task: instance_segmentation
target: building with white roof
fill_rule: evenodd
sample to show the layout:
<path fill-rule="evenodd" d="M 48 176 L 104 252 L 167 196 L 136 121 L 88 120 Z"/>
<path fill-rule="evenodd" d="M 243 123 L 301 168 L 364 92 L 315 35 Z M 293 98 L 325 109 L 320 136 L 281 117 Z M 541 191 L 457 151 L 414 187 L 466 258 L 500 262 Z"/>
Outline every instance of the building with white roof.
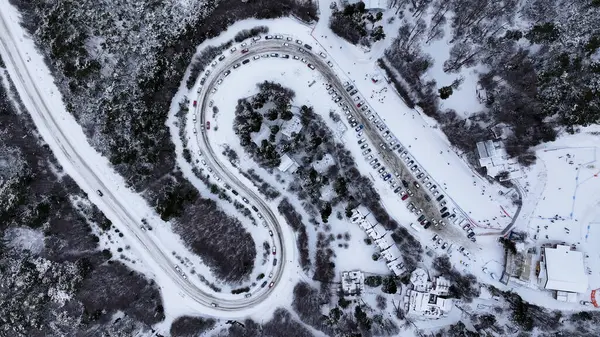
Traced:
<path fill-rule="evenodd" d="M 556 248 L 548 247 L 543 247 L 542 264 L 543 271 L 540 274 L 541 282 L 545 289 L 554 290 L 559 292 L 574 293 L 585 293 L 588 288 L 588 278 L 585 272 L 583 252 L 572 250 L 570 246 L 562 245 L 557 245 Z M 558 294 L 557 299 L 562 299 L 569 297 L 563 294 Z"/>
<path fill-rule="evenodd" d="M 289 155 L 285 154 L 281 157 L 281 162 L 278 168 L 281 172 L 287 172 L 294 173 L 299 167 L 299 166 Z"/>
<path fill-rule="evenodd" d="M 409 290 L 405 299 L 405 308 L 408 314 L 412 314 L 424 317 L 435 318 L 442 316 L 449 312 L 452 307 L 452 299 L 442 297 L 448 295 L 450 284 L 448 280 L 442 277 L 437 277 L 429 281 L 427 272 L 424 269 L 418 268 L 411 273 L 410 281 L 413 285 L 413 289 Z"/>
<path fill-rule="evenodd" d="M 344 271 L 341 273 L 342 287 L 343 293 L 348 296 L 359 295 L 364 291 L 364 273 L 360 271 Z"/>
<path fill-rule="evenodd" d="M 351 222 L 358 224 L 360 228 L 364 230 L 371 240 L 377 245 L 381 252 L 381 256 L 384 258 L 389 269 L 397 276 L 401 275 L 404 271 L 404 265 L 402 262 L 402 256 L 400 251 L 396 245 L 389 232 L 380 224 L 376 222 L 373 215 L 366 207 L 360 205 L 352 211 Z"/>
<path fill-rule="evenodd" d="M 300 117 L 299 117 L 295 115 L 288 121 L 284 122 L 280 128 L 280 132 L 284 135 L 289 138 L 293 136 L 294 134 L 298 134 L 302 129 L 302 125 Z"/>
<path fill-rule="evenodd" d="M 365 9 L 370 10 L 381 10 L 381 11 L 385 10 L 389 8 L 389 4 L 388 0 L 345 0 L 346 5 L 347 4 L 355 4 L 359 2 L 363 2 L 365 5 Z"/>
<path fill-rule="evenodd" d="M 410 282 L 413 284 L 415 292 L 416 291 L 424 292 L 428 291 L 428 275 L 426 271 L 425 270 L 421 268 L 417 268 L 412 272 L 410 278 Z"/>
<path fill-rule="evenodd" d="M 502 172 L 508 172 L 509 176 L 505 180 L 517 178 L 521 175 L 520 167 L 514 159 L 510 159 L 506 151 L 502 142 L 500 141 L 495 142 L 491 140 L 476 143 L 480 167 L 485 167 L 487 171 L 487 175 L 491 177 L 495 177 Z"/>
<path fill-rule="evenodd" d="M 449 289 L 451 284 L 449 280 L 441 276 L 434 278 L 430 292 L 435 294 L 439 296 L 447 296 L 449 293 Z"/>

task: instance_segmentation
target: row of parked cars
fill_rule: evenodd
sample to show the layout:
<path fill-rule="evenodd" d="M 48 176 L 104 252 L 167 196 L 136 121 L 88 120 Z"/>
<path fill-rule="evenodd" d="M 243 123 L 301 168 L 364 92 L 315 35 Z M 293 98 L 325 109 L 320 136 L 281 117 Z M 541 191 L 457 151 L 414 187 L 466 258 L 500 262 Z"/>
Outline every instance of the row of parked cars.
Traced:
<path fill-rule="evenodd" d="M 436 226 L 446 226 L 445 218 L 452 220 L 456 218 L 456 209 L 449 211 L 444 195 L 437 189 L 437 185 L 420 169 L 418 165 L 408 152 L 393 135 L 383 122 L 357 94 L 358 90 L 347 81 L 344 85 L 346 91 L 352 96 L 356 106 L 381 133 L 384 140 L 379 145 L 382 150 L 390 150 L 398 153 L 400 158 L 404 160 L 407 166 L 415 178 L 412 184 L 400 178 L 399 172 L 389 173 L 378 159 L 374 157 L 365 138 L 362 138 L 364 125 L 358 125 L 358 123 L 345 104 L 340 103 L 347 116 L 351 127 L 355 128 L 359 138 L 358 143 L 363 154 L 370 165 L 374 168 L 384 181 L 388 181 L 394 192 L 400 195 L 402 201 L 407 201 L 414 193 L 411 188 L 417 189 L 422 188 L 427 189 L 425 198 L 428 202 L 432 202 L 430 195 L 435 197 L 435 202 L 439 203 L 439 208 L 442 220 L 434 219 L 428 220 L 423 213 L 423 209 L 418 207 L 412 202 L 406 204 L 409 210 L 419 216 L 418 221 L 426 229 L 432 225 Z M 342 98 L 329 84 L 326 88 L 337 104 Z M 475 242 L 474 234 L 469 233 L 468 237 Z"/>

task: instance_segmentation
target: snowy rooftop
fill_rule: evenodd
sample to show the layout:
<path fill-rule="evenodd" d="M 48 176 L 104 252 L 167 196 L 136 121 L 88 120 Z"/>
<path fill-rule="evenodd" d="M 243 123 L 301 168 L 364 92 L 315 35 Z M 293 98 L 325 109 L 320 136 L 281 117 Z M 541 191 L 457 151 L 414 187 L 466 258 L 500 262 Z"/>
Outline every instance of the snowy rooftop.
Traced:
<path fill-rule="evenodd" d="M 487 175 L 494 177 L 503 171 L 509 172 L 511 180 L 512 179 L 520 177 L 521 173 L 519 167 L 514 160 L 510 161 L 502 142 L 494 142 L 490 140 L 487 141 L 483 141 L 476 144 L 479 157 L 479 162 L 481 167 L 487 167 Z"/>
<path fill-rule="evenodd" d="M 283 124 L 280 131 L 282 134 L 288 137 L 292 137 L 292 133 L 296 133 L 297 134 L 301 131 L 302 127 L 301 121 L 299 117 L 295 115 L 294 114 L 293 118 Z"/>
<path fill-rule="evenodd" d="M 395 261 L 393 262 L 388 262 L 387 265 L 388 267 L 396 276 L 400 276 L 403 272 L 404 271 L 402 263 Z"/>
<path fill-rule="evenodd" d="M 360 271 L 345 271 L 341 273 L 342 275 L 341 279 L 342 281 L 342 287 L 344 294 L 349 295 L 358 294 L 364 290 L 364 273 Z"/>
<path fill-rule="evenodd" d="M 360 1 L 364 2 L 365 6 L 367 10 L 379 9 L 384 10 L 388 8 L 388 1 L 386 0 L 347 0 L 346 2 L 350 4 L 354 4 L 360 2 Z"/>
<path fill-rule="evenodd" d="M 411 283 L 415 286 L 415 290 L 421 291 L 425 291 L 427 290 L 428 280 L 428 275 L 427 273 L 424 269 L 418 268 L 412 272 L 410 279 Z"/>
<path fill-rule="evenodd" d="M 547 273 L 547 280 L 545 289 L 558 290 L 569 292 L 583 293 L 587 291 L 588 285 L 588 279 L 584 270 L 583 255 L 581 252 L 570 250 L 570 246 L 559 245 L 555 248 L 545 248 L 545 262 Z"/>
<path fill-rule="evenodd" d="M 444 296 L 448 294 L 449 292 L 449 288 L 451 284 L 449 280 L 441 276 L 436 278 L 433 284 L 433 288 L 431 292 L 437 295 Z"/>
<path fill-rule="evenodd" d="M 441 316 L 445 312 L 451 311 L 452 306 L 452 300 L 450 299 L 440 298 L 433 294 L 426 293 L 414 291 L 410 291 L 409 296 L 409 313 L 417 314 L 417 315 L 429 317 L 437 317 Z"/>
<path fill-rule="evenodd" d="M 293 173 L 297 168 L 297 164 L 291 157 L 286 154 L 284 154 L 281 158 L 281 162 L 278 168 L 281 172 L 285 172 L 289 170 Z"/>

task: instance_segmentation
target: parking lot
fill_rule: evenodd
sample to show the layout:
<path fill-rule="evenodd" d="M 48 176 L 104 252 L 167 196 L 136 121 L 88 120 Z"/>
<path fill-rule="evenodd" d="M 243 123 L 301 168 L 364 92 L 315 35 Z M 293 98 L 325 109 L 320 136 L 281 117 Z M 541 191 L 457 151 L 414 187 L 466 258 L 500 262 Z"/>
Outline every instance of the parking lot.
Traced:
<path fill-rule="evenodd" d="M 447 201 L 441 187 L 436 185 L 432 178 L 415 162 L 408 149 L 404 148 L 396 138 L 387 128 L 383 122 L 364 100 L 351 83 L 345 82 L 343 92 L 338 92 L 326 83 L 325 88 L 333 101 L 340 106 L 351 129 L 354 133 L 364 159 L 373 169 L 372 173 L 376 179 L 381 179 L 388 183 L 388 187 L 397 195 L 398 202 L 403 204 L 422 221 L 415 221 L 414 225 L 433 230 L 446 240 L 450 239 L 458 245 L 472 247 L 475 239 L 473 233 L 467 238 L 468 233 L 461 228 L 467 223 L 453 204 Z"/>

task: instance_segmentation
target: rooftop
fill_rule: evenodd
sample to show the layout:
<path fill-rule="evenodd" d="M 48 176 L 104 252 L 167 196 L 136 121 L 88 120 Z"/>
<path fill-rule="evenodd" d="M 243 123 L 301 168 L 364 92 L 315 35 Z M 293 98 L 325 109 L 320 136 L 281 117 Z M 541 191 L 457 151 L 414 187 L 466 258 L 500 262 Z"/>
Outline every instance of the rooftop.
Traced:
<path fill-rule="evenodd" d="M 278 168 L 281 172 L 285 172 L 289 170 L 291 173 L 295 172 L 298 167 L 298 165 L 291 157 L 286 154 L 284 154 L 281 158 L 281 162 Z"/>
<path fill-rule="evenodd" d="M 584 263 L 583 254 L 577 251 L 571 250 L 569 246 L 561 245 L 557 245 L 556 249 L 548 247 L 544 249 L 546 270 L 547 272 L 547 281 L 545 287 L 546 289 L 563 291 L 568 292 L 583 293 L 587 291 L 588 285 L 588 279 L 584 269 Z"/>
<path fill-rule="evenodd" d="M 343 271 L 341 274 L 342 285 L 342 289 L 345 295 L 357 295 L 364 291 L 364 273 L 360 271 Z"/>
<path fill-rule="evenodd" d="M 301 131 L 302 127 L 301 120 L 298 116 L 294 115 L 290 120 L 285 122 L 281 127 L 280 132 L 284 135 L 291 138 L 293 133 L 297 134 Z"/>

